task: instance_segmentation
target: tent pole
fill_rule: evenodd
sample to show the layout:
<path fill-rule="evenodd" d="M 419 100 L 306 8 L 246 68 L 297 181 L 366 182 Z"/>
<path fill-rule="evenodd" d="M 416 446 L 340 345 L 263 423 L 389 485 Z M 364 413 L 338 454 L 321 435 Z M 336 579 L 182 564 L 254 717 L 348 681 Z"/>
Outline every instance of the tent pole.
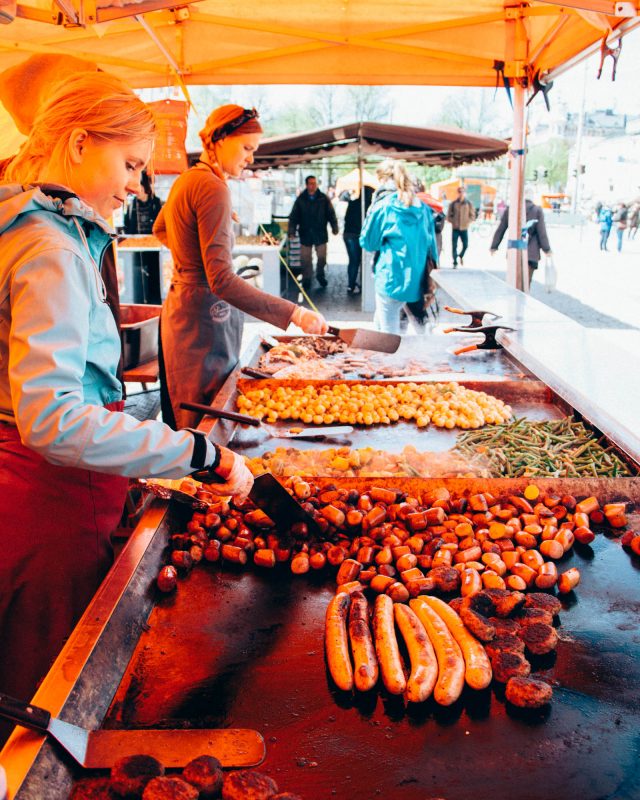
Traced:
<path fill-rule="evenodd" d="M 510 154 L 511 158 L 511 176 L 509 198 L 508 242 L 507 259 L 507 284 L 515 288 L 525 291 L 529 290 L 528 269 L 528 263 L 526 257 L 526 250 L 520 247 L 521 238 L 524 221 L 524 196 L 525 155 L 526 143 L 525 110 L 525 90 L 520 81 L 516 80 L 513 87 L 513 134 Z"/>
<path fill-rule="evenodd" d="M 372 262 L 372 254 L 363 249 L 361 261 L 361 309 L 366 312 L 374 312 L 375 308 L 375 295 L 373 279 Z M 360 187 L 361 207 L 361 217 L 362 223 L 364 226 L 365 210 L 365 196 L 363 180 L 362 131 L 359 127 L 358 136 L 358 144 L 357 155 Z"/>

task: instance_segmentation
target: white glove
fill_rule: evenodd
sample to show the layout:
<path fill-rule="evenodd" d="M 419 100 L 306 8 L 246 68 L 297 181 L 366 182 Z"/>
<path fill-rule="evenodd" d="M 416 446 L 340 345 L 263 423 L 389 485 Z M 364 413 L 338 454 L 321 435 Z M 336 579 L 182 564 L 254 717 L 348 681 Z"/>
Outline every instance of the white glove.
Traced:
<path fill-rule="evenodd" d="M 207 483 L 207 491 L 220 496 L 231 496 L 245 499 L 248 495 L 252 487 L 254 481 L 254 477 L 246 465 L 243 457 L 233 452 L 227 448 L 221 447 L 220 449 L 222 454 L 221 461 L 228 464 L 231 459 L 231 468 L 224 483 L 218 482 Z"/>
<path fill-rule="evenodd" d="M 328 324 L 323 316 L 318 313 L 297 305 L 291 317 L 292 322 L 306 333 L 311 334 L 325 334 L 328 329 Z"/>

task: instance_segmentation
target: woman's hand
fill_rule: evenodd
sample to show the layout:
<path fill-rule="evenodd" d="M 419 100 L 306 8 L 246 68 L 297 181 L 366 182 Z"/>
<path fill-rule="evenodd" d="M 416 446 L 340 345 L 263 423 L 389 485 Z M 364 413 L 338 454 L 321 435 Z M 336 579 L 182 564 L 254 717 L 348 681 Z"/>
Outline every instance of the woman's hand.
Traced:
<path fill-rule="evenodd" d="M 323 316 L 316 312 L 306 309 L 301 306 L 297 306 L 292 314 L 291 321 L 306 333 L 311 334 L 325 334 L 328 329 L 328 324 Z"/>
<path fill-rule="evenodd" d="M 211 471 L 225 482 L 208 482 L 207 490 L 220 496 L 231 496 L 243 499 L 247 497 L 253 485 L 254 477 L 246 465 L 244 458 L 225 447 L 220 447 L 220 458 L 218 466 Z"/>

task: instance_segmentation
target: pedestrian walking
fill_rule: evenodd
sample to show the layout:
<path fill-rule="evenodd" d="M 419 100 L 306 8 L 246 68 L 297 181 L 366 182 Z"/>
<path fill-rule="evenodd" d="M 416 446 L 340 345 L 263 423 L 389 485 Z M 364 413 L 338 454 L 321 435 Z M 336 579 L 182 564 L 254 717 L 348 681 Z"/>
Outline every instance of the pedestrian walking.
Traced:
<path fill-rule="evenodd" d="M 405 303 L 417 302 L 424 296 L 428 257 L 437 264 L 437 253 L 432 211 L 415 196 L 411 180 L 402 163 L 396 162 L 394 168 L 396 191 L 382 200 L 372 205 L 364 224 L 360 239 L 361 246 L 371 252 L 379 251 L 379 255 L 375 265 L 375 276 L 374 280 L 376 303 L 374 322 L 377 330 L 393 333 L 400 333 L 400 310 Z"/>
<path fill-rule="evenodd" d="M 618 253 L 622 253 L 622 248 L 624 235 L 624 231 L 627 229 L 629 212 L 626 203 L 620 201 L 613 215 L 613 222 L 616 226 L 617 244 L 617 249 Z"/>
<path fill-rule="evenodd" d="M 468 231 L 469 227 L 476 217 L 476 211 L 472 203 L 466 199 L 466 191 L 464 186 L 460 186 L 457 191 L 457 197 L 449 206 L 447 212 L 447 221 L 452 225 L 452 249 L 453 269 L 457 268 L 458 262 L 463 265 L 464 256 L 468 247 Z M 458 251 L 458 242 L 461 242 L 461 249 Z"/>
<path fill-rule="evenodd" d="M 360 274 L 362 257 L 362 248 L 359 243 L 359 239 L 362 227 L 362 195 L 358 189 L 354 195 L 347 191 L 340 197 L 347 200 L 347 206 L 344 221 L 343 237 L 348 257 L 348 265 L 347 269 L 348 283 L 347 292 L 353 295 L 360 294 L 361 290 Z M 364 186 L 364 209 L 365 215 L 371 203 L 373 194 L 373 188 L 369 186 Z"/>
<path fill-rule="evenodd" d="M 527 245 L 527 254 L 529 273 L 529 284 L 533 279 L 534 273 L 539 264 L 541 251 L 548 256 L 552 254 L 547 232 L 542 208 L 533 202 L 532 197 L 525 197 L 525 209 L 528 234 Z M 508 228 L 509 207 L 507 205 L 493 237 L 490 248 L 491 255 L 495 254 Z"/>
<path fill-rule="evenodd" d="M 608 251 L 607 245 L 613 222 L 613 215 L 612 210 L 608 207 L 603 205 L 600 210 L 598 216 L 598 220 L 600 227 L 600 251 Z"/>
<path fill-rule="evenodd" d="M 640 203 L 636 201 L 631 207 L 629 217 L 629 228 L 628 239 L 635 239 L 640 220 Z"/>
<path fill-rule="evenodd" d="M 316 278 L 321 288 L 325 288 L 328 284 L 325 274 L 328 238 L 327 227 L 330 226 L 334 235 L 338 235 L 338 223 L 334 209 L 329 197 L 319 189 L 316 177 L 310 174 L 305 181 L 305 190 L 297 197 L 289 217 L 289 233 L 292 237 L 299 233 L 301 246 L 300 253 L 302 268 L 302 283 L 305 290 L 310 289 L 313 275 L 313 249 L 316 254 Z"/>

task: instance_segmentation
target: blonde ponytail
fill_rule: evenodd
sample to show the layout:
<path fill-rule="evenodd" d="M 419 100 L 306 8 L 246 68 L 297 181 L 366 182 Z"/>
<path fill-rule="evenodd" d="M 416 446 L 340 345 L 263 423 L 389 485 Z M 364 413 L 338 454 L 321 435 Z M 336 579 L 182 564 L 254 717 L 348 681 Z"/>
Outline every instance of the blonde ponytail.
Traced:
<path fill-rule="evenodd" d="M 67 144 L 73 130 L 80 128 L 86 130 L 89 135 L 104 142 L 128 140 L 153 140 L 156 128 L 153 113 L 138 96 L 115 76 L 102 72 L 83 72 L 62 81 L 54 87 L 49 99 L 42 104 L 36 116 L 29 136 L 7 168 L 3 181 L 23 184 L 39 181 L 53 153 Z"/>
<path fill-rule="evenodd" d="M 411 206 L 415 197 L 415 193 L 412 181 L 406 170 L 405 162 L 401 161 L 394 161 L 393 178 L 397 188 L 399 200 L 406 206 Z"/>

